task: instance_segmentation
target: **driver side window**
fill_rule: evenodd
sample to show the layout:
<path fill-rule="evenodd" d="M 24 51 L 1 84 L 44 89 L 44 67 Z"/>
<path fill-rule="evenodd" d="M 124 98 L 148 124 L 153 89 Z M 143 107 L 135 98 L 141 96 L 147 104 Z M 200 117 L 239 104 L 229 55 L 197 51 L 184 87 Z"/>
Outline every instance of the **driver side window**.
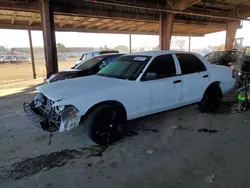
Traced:
<path fill-rule="evenodd" d="M 143 76 L 141 80 L 143 81 L 147 81 L 161 79 L 169 77 L 176 76 L 176 69 L 174 60 L 172 54 L 167 54 L 169 55 L 162 55 L 155 58 L 154 59 L 149 66 Z"/>

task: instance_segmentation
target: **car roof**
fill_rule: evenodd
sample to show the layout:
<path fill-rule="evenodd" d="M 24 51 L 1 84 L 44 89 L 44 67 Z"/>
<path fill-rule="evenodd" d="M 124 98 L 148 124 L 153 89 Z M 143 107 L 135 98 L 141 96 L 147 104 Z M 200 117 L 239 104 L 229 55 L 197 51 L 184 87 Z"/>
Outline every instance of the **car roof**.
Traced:
<path fill-rule="evenodd" d="M 84 52 L 83 54 L 93 53 L 98 52 L 102 53 L 101 52 L 107 53 L 110 52 L 110 53 L 115 52 L 119 52 L 119 50 L 100 50 L 98 51 L 92 51 Z"/>
<path fill-rule="evenodd" d="M 161 55 L 174 54 L 172 53 L 179 54 L 177 53 L 191 54 L 195 55 L 198 53 L 191 52 L 181 51 L 165 50 L 160 50 L 158 51 L 153 51 L 139 52 L 126 55 L 128 56 L 132 56 L 136 55 L 141 56 L 150 56 L 155 57 Z"/>
<path fill-rule="evenodd" d="M 92 59 L 97 58 L 103 57 L 103 58 L 115 56 L 119 56 L 120 55 L 121 56 L 126 54 L 120 53 L 106 53 L 108 54 L 103 54 L 96 56 L 95 56 L 90 59 L 94 58 Z"/>

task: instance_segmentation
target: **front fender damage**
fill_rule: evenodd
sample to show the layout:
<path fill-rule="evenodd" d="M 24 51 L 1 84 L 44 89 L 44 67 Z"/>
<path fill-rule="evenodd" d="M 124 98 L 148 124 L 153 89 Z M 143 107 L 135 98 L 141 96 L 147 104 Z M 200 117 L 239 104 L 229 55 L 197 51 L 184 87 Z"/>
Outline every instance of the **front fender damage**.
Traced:
<path fill-rule="evenodd" d="M 41 93 L 39 93 L 35 99 L 32 102 L 28 103 L 24 103 L 23 108 L 25 113 L 32 122 L 36 124 L 45 131 L 52 132 L 62 132 L 76 128 L 79 124 L 81 119 L 81 117 L 77 115 L 78 111 L 74 106 L 70 105 L 58 106 L 54 106 L 55 102 L 49 99 Z"/>

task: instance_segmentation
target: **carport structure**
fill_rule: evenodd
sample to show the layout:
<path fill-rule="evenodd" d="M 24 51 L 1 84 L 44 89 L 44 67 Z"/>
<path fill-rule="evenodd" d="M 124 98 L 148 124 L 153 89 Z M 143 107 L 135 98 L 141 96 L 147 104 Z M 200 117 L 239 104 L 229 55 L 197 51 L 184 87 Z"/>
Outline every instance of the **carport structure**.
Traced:
<path fill-rule="evenodd" d="M 106 33 L 141 34 L 159 34 L 160 38 L 159 44 L 162 50 L 168 50 L 170 47 L 171 35 L 184 36 L 202 36 L 206 34 L 226 30 L 227 32 L 225 45 L 227 50 L 232 49 L 236 31 L 240 26 L 240 20 L 247 20 L 250 15 L 250 2 L 247 0 L 151 0 L 103 0 L 101 1 L 95 0 L 6 0 L 1 0 L 0 5 L 0 28 L 9 29 L 43 30 L 47 75 L 48 76 L 58 71 L 57 57 L 55 35 L 55 31 L 68 31 L 83 32 Z"/>

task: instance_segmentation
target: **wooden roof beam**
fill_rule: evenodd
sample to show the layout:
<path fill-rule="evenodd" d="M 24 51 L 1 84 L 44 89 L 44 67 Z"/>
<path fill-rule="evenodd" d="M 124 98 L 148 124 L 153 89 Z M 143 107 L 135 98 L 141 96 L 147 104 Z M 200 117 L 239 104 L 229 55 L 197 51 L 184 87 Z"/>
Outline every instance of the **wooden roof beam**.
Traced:
<path fill-rule="evenodd" d="M 77 28 L 65 27 L 61 28 L 57 27 L 55 29 L 56 31 L 73 32 L 79 32 L 98 33 L 113 33 L 128 34 L 128 32 L 127 31 L 123 31 L 107 30 L 108 29 L 100 30 L 93 29 Z M 26 25 L 15 25 L 5 24 L 0 22 L 0 28 L 7 29 L 13 29 L 24 30 L 22 29 L 29 30 L 40 30 L 42 29 L 41 26 L 34 25 L 30 26 Z M 151 23 L 151 26 L 151 27 L 148 27 L 146 29 L 142 29 L 134 31 L 130 31 L 129 33 L 133 34 L 158 35 L 159 32 L 158 31 L 156 28 L 151 30 L 154 30 L 154 32 L 150 31 L 146 31 L 152 28 L 153 27 Z M 173 32 L 173 36 L 204 36 L 204 34 L 193 33 L 187 34 L 189 33 L 185 33 Z M 217 32 L 217 29 L 216 31 L 213 32 Z M 25 24 L 25 23 L 26 22 L 22 23 Z M 219 28 L 218 31 L 220 31 Z M 211 33 L 210 31 L 209 33 Z"/>
<path fill-rule="evenodd" d="M 240 17 L 241 18 L 245 18 L 250 17 L 250 14 L 249 7 L 243 6 L 238 6 L 237 8 L 236 6 L 236 11 L 235 12 L 236 16 Z"/>
<path fill-rule="evenodd" d="M 82 25 L 83 23 L 84 25 L 84 21 L 85 21 L 89 18 L 84 17 L 86 18 L 81 18 L 78 23 L 74 24 L 73 23 L 73 28 L 76 28 Z"/>
<path fill-rule="evenodd" d="M 60 29 L 61 28 L 66 25 L 68 24 L 68 22 L 72 20 L 72 17 L 69 17 L 67 18 L 59 24 Z"/>
<path fill-rule="evenodd" d="M 146 25 L 142 27 L 141 27 L 138 29 L 136 30 L 140 32 L 141 31 L 145 31 L 149 30 L 153 28 L 156 28 L 157 27 L 156 24 L 150 24 Z"/>
<path fill-rule="evenodd" d="M 206 25 L 213 27 L 221 27 L 225 29 L 226 29 L 226 24 L 224 23 L 218 23 L 208 22 L 204 22 L 192 20 L 187 20 L 175 19 L 174 24 L 177 25 L 182 25 L 180 24 L 187 25 L 201 25 L 208 26 Z"/>
<path fill-rule="evenodd" d="M 111 30 L 116 29 L 120 27 L 125 25 L 126 24 L 130 24 L 134 22 L 132 21 L 127 22 L 125 21 L 120 22 L 122 23 L 115 24 L 109 27 L 108 26 L 108 30 Z"/>
<path fill-rule="evenodd" d="M 112 23 L 104 24 L 102 25 L 97 27 L 98 31 L 100 29 L 107 28 L 116 24 L 118 24 L 124 21 L 120 20 L 116 20 L 114 21 L 110 22 Z"/>
<path fill-rule="evenodd" d="M 88 29 L 94 27 L 96 24 L 101 23 L 103 24 L 102 20 L 98 19 L 96 20 L 88 23 L 88 25 L 84 28 Z"/>
<path fill-rule="evenodd" d="M 31 26 L 34 22 L 36 19 L 36 18 L 39 14 L 37 12 L 35 15 L 34 13 L 29 21 L 29 26 Z"/>
<path fill-rule="evenodd" d="M 11 19 L 11 24 L 14 25 L 16 18 L 16 12 L 13 12 L 12 21 Z"/>
<path fill-rule="evenodd" d="M 201 1 L 199 0 L 175 0 L 173 5 L 174 7 L 172 8 L 179 10 L 183 10 Z"/>
<path fill-rule="evenodd" d="M 126 30 L 132 28 L 137 27 L 141 25 L 145 24 L 145 22 L 141 22 L 139 23 L 130 24 L 123 26 L 125 27 L 118 28 L 119 31 L 124 30 Z"/>

